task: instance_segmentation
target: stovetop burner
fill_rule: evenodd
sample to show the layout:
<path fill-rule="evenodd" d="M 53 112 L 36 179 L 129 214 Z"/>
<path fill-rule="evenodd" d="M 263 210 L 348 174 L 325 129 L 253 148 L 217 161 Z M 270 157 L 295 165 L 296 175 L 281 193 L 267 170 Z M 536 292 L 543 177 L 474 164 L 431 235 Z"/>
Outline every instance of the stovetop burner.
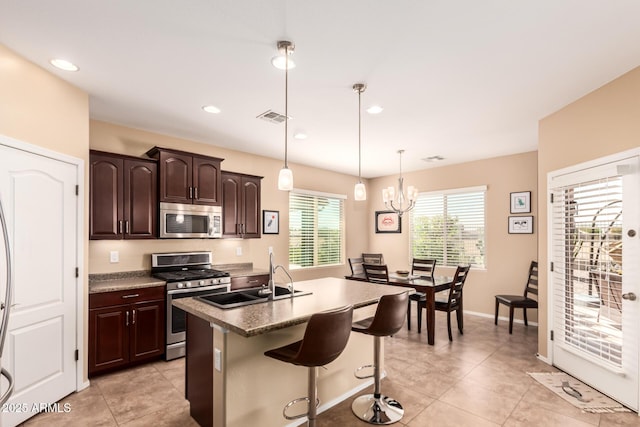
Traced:
<path fill-rule="evenodd" d="M 229 273 L 223 271 L 212 269 L 199 269 L 195 270 L 166 271 L 156 272 L 151 275 L 157 278 L 168 282 L 175 281 L 194 280 L 212 278 L 229 277 Z"/>

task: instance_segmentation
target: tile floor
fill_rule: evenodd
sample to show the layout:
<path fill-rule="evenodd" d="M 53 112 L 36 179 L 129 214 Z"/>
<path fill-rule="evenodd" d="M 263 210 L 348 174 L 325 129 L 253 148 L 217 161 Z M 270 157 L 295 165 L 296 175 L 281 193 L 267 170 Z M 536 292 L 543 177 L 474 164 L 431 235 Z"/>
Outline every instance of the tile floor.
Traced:
<path fill-rule="evenodd" d="M 583 413 L 532 380 L 526 373 L 556 370 L 535 357 L 537 345 L 537 327 L 515 324 L 513 335 L 509 335 L 505 321 L 494 327 L 493 319 L 466 315 L 464 336 L 454 331 L 454 341 L 450 344 L 447 338 L 445 313 L 436 313 L 436 346 L 426 346 L 426 335 L 405 329 L 385 342 L 387 378 L 382 381 L 382 392 L 396 398 L 405 407 L 405 416 L 396 426 L 422 427 L 429 426 L 601 426 L 640 426 L 640 417 L 634 413 L 600 415 Z M 189 415 L 189 404 L 183 397 L 184 379 L 184 359 L 168 362 L 160 361 L 92 379 L 90 388 L 68 396 L 62 402 L 71 404 L 71 412 L 64 414 L 40 414 L 23 424 L 30 427 L 48 426 L 124 426 L 185 427 L 198 425 Z M 352 398 L 319 415 L 318 427 L 364 426 L 369 425 L 354 418 L 350 408 Z"/>

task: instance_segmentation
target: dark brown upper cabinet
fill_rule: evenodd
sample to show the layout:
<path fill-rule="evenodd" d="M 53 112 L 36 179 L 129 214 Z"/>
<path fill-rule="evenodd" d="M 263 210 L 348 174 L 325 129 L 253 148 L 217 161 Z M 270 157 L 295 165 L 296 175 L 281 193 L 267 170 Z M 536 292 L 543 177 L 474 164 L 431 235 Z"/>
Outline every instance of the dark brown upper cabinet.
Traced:
<path fill-rule="evenodd" d="M 261 237 L 260 220 L 261 182 L 262 177 L 255 176 L 226 171 L 222 171 L 223 231 L 223 238 L 257 238 Z"/>
<path fill-rule="evenodd" d="M 90 239 L 152 239 L 157 237 L 158 204 L 157 199 L 157 165 L 155 161 L 97 151 L 90 151 Z"/>
<path fill-rule="evenodd" d="M 220 166 L 223 159 L 198 155 L 181 151 L 154 147 L 145 154 L 158 160 L 159 170 L 159 196 L 160 202 L 209 205 L 221 206 L 221 171 Z"/>

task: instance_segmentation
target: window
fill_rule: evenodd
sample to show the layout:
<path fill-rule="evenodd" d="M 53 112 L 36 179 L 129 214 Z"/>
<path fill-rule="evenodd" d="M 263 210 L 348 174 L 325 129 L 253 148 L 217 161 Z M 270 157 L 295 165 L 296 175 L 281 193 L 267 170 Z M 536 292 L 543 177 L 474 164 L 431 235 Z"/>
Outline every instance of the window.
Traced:
<path fill-rule="evenodd" d="M 295 190 L 290 192 L 289 201 L 289 267 L 293 269 L 300 268 L 333 265 L 341 264 L 344 244 L 344 200 L 346 196 Z"/>
<path fill-rule="evenodd" d="M 474 267 L 485 268 L 485 198 L 486 186 L 440 192 L 423 193 L 418 196 L 415 207 L 410 213 L 410 250 L 413 257 L 420 258 L 435 258 L 440 266 L 455 266 L 465 264 L 470 264 Z"/>

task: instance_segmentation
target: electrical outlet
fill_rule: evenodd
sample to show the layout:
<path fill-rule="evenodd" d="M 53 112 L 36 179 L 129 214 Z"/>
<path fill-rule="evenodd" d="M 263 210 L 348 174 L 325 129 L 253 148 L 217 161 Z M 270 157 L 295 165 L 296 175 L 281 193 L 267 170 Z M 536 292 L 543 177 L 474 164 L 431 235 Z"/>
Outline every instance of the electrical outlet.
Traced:
<path fill-rule="evenodd" d="M 242 248 L 243 247 L 237 247 L 236 250 L 236 255 L 238 256 L 242 256 L 243 253 Z"/>
<path fill-rule="evenodd" d="M 117 251 L 110 251 L 110 263 L 118 263 L 119 261 L 119 252 Z"/>
<path fill-rule="evenodd" d="M 268 248 L 268 253 L 270 256 L 273 252 L 273 248 L 274 247 L 270 246 Z"/>

